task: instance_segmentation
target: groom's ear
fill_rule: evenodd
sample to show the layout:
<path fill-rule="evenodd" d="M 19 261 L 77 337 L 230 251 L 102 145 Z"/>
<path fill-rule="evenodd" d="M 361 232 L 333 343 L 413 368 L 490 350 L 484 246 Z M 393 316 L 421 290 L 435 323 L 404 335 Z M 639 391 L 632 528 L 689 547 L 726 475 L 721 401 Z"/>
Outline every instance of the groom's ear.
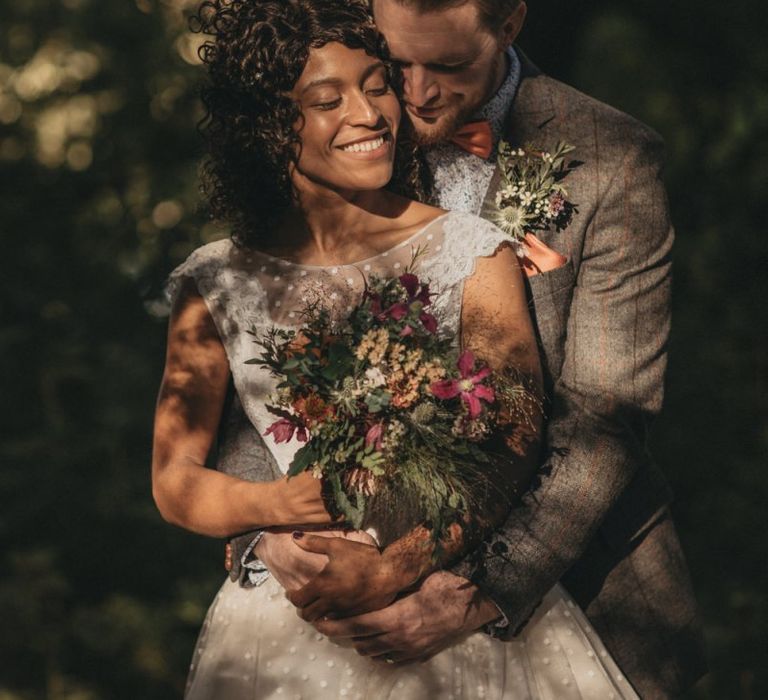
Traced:
<path fill-rule="evenodd" d="M 514 43 L 518 36 L 523 26 L 527 12 L 527 4 L 521 0 L 516 6 L 512 12 L 502 24 L 500 29 L 499 38 L 500 46 L 506 49 Z"/>

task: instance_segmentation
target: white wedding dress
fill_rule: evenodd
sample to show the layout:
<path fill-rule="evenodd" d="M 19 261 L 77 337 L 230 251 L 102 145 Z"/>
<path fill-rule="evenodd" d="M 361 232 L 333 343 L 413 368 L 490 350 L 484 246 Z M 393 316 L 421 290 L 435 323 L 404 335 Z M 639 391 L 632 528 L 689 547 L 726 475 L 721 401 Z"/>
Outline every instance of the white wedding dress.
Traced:
<path fill-rule="evenodd" d="M 512 641 L 500 641 L 478 631 L 422 664 L 394 668 L 359 656 L 353 648 L 335 645 L 298 617 L 275 578 L 270 577 L 260 586 L 245 589 L 227 579 L 209 609 L 191 663 L 186 700 L 253 700 L 260 699 L 349 700 L 498 699 L 602 699 L 637 698 L 581 611 L 558 584 L 549 592 L 521 634 Z M 442 331 L 457 336 L 464 280 L 473 273 L 476 258 L 492 254 L 508 238 L 493 225 L 471 214 L 449 213 L 438 218 L 394 248 L 354 264 L 326 267 L 300 265 L 236 246 L 229 240 L 214 242 L 195 251 L 171 276 L 169 291 L 172 296 L 181 278 L 192 277 L 206 302 L 225 346 L 235 386 L 247 415 L 262 435 L 274 419 L 263 407 L 276 382 L 266 369 L 245 362 L 261 353 L 248 331 L 262 333 L 274 325 L 288 327 L 300 324 L 299 311 L 306 299 L 321 299 L 336 314 L 344 314 L 359 297 L 367 275 L 394 276 L 402 273 L 418 247 L 427 249 L 415 271 L 438 294 L 432 307 Z M 297 443 L 277 445 L 269 438 L 265 439 L 283 472 L 287 470 Z"/>

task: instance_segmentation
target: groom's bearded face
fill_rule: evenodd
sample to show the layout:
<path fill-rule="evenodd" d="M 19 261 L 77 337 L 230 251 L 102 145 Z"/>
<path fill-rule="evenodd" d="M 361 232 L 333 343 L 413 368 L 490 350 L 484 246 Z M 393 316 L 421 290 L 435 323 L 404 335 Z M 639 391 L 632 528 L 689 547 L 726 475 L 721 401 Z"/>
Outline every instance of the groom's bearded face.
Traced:
<path fill-rule="evenodd" d="M 374 0 L 373 9 L 377 26 L 386 38 L 393 60 L 400 65 L 403 75 L 403 97 L 407 114 L 411 121 L 418 141 L 425 145 L 446 140 L 484 104 L 493 96 L 506 75 L 505 43 L 482 25 L 475 5 L 471 2 L 441 10 L 422 13 L 395 0 Z"/>

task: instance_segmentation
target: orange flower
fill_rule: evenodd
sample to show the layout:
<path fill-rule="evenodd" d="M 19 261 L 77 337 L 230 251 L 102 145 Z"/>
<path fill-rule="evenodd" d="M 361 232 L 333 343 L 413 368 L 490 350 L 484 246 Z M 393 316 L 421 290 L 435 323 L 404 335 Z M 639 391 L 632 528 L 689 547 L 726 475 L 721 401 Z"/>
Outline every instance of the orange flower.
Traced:
<path fill-rule="evenodd" d="M 292 358 L 296 354 L 301 353 L 310 340 L 307 336 L 300 332 L 298 332 L 290 343 L 285 347 L 285 354 L 287 358 Z M 319 349 L 316 348 L 312 351 L 315 356 L 319 358 L 321 353 Z"/>
<path fill-rule="evenodd" d="M 296 412 L 303 420 L 306 425 L 310 427 L 327 419 L 333 417 L 334 413 L 333 406 L 326 404 L 321 397 L 313 393 L 294 402 L 293 407 Z"/>

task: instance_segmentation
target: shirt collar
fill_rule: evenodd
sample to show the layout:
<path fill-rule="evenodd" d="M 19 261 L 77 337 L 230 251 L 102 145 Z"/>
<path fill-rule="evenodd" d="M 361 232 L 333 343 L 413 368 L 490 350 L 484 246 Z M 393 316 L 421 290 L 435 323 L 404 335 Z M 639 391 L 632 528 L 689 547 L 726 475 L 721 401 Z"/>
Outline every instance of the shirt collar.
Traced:
<path fill-rule="evenodd" d="M 471 121 L 480 120 L 488 120 L 492 129 L 494 145 L 498 143 L 503 133 L 506 119 L 514 101 L 521 78 L 521 62 L 514 48 L 510 46 L 507 51 L 508 63 L 508 70 L 506 78 L 494 96 L 474 115 Z"/>

